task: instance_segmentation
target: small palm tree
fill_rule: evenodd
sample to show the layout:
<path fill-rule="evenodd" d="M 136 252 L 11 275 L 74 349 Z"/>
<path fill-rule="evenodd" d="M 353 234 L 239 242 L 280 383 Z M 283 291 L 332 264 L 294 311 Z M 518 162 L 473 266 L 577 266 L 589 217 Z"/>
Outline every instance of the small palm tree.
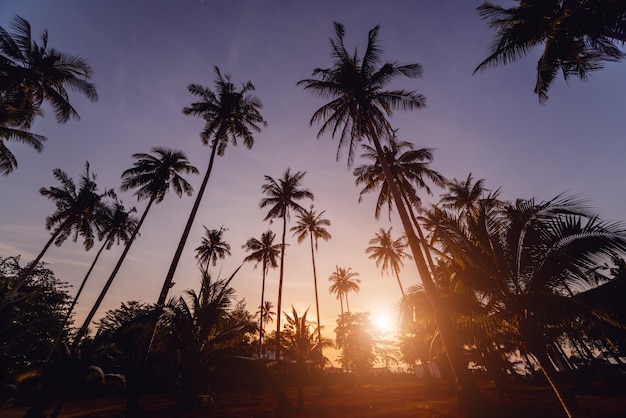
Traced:
<path fill-rule="evenodd" d="M 162 287 L 157 304 L 162 306 L 166 301 L 168 292 L 172 285 L 173 278 L 212 171 L 215 155 L 222 156 L 229 142 L 236 146 L 238 138 L 242 138 L 245 146 L 250 149 L 255 141 L 252 132 L 261 132 L 261 125 L 265 126 L 266 122 L 260 112 L 262 104 L 259 98 L 249 93 L 256 88 L 250 81 L 244 83 L 239 91 L 232 82 L 228 74 L 222 75 L 218 67 L 214 67 L 216 92 L 197 84 L 189 84 L 188 91 L 193 94 L 200 97 L 201 101 L 193 103 L 190 107 L 185 107 L 182 112 L 187 115 L 200 116 L 205 120 L 205 126 L 200 135 L 203 143 L 212 147 L 208 166 L 187 222 Z"/>
<path fill-rule="evenodd" d="M 329 289 L 330 292 L 335 294 L 338 300 L 340 300 L 341 310 L 341 315 L 343 318 L 344 312 L 343 305 L 343 301 L 345 298 L 347 312 L 350 312 L 349 308 L 348 295 L 351 292 L 358 293 L 360 289 L 359 283 L 362 281 L 355 276 L 359 276 L 359 273 L 351 271 L 351 267 L 345 268 L 336 266 L 336 270 L 331 275 L 328 280 L 332 283 Z"/>
<path fill-rule="evenodd" d="M 90 173 L 89 163 L 85 162 L 85 171 L 80 176 L 80 180 L 77 188 L 76 184 L 67 173 L 57 168 L 53 170 L 53 176 L 61 183 L 61 187 L 41 188 L 39 191 L 41 195 L 55 202 L 56 210 L 53 214 L 46 218 L 46 228 L 53 231 L 52 235 L 36 258 L 24 269 L 10 293 L 10 297 L 15 295 L 52 244 L 59 246 L 69 237 L 73 235 L 73 242 L 77 241 L 79 236 L 83 237 L 85 250 L 90 250 L 94 243 L 96 226 L 103 218 L 105 211 L 103 197 L 112 195 L 112 191 L 108 190 L 103 193 L 98 193 L 95 174 Z"/>
<path fill-rule="evenodd" d="M 180 197 L 184 194 L 190 196 L 194 189 L 179 173 L 194 174 L 199 171 L 188 162 L 187 158 L 183 152 L 155 146 L 152 150 L 153 154 L 137 153 L 132 156 L 136 159 L 131 168 L 126 170 L 122 173 L 122 182 L 121 189 L 125 191 L 137 188 L 135 194 L 138 200 L 148 199 L 148 203 L 130 238 L 126 243 L 123 251 L 99 296 L 75 337 L 71 346 L 75 347 L 86 332 L 89 325 L 114 280 L 126 257 L 152 205 L 162 202 L 170 188 Z"/>
<path fill-rule="evenodd" d="M 483 196 L 483 195 L 486 190 L 484 187 L 484 179 L 480 179 L 474 182 L 472 174 L 470 172 L 465 180 L 459 180 L 455 179 L 447 184 L 448 192 L 447 192 L 441 196 L 439 204 L 444 208 L 451 209 L 461 212 L 468 216 L 475 205 Z"/>
<path fill-rule="evenodd" d="M 201 245 L 195 249 L 196 255 L 199 264 L 204 267 L 204 271 L 208 270 L 209 265 L 215 266 L 218 259 L 224 259 L 226 255 L 231 256 L 230 245 L 223 240 L 223 232 L 227 229 L 222 226 L 218 229 L 209 230 L 206 226 L 203 226 L 206 235 L 202 238 Z"/>
<path fill-rule="evenodd" d="M 305 210 L 297 201 L 304 199 L 309 199 L 313 200 L 314 196 L 308 189 L 302 189 L 301 186 L 302 179 L 307 172 L 297 172 L 292 175 L 288 167 L 282 178 L 276 180 L 269 176 L 265 176 L 266 183 L 262 187 L 263 193 L 267 196 L 261 200 L 260 208 L 271 207 L 264 219 L 267 220 L 282 218 L 283 224 L 282 232 L 279 285 L 277 308 L 277 312 L 281 312 L 282 302 L 282 290 L 284 275 L 284 259 L 286 240 L 287 221 L 291 211 L 301 212 Z M 277 316 L 276 340 L 276 359 L 280 359 L 280 315 Z"/>
<path fill-rule="evenodd" d="M 259 356 L 262 356 L 262 349 L 264 326 L 264 321 L 271 318 L 270 313 L 272 306 L 271 302 L 264 300 L 265 282 L 266 276 L 269 268 L 277 268 L 278 264 L 277 260 L 280 253 L 281 244 L 273 244 L 276 234 L 269 230 L 262 234 L 260 239 L 254 238 L 250 238 L 242 247 L 247 251 L 251 251 L 251 254 L 244 258 L 244 262 L 254 262 L 255 269 L 260 262 L 262 265 L 262 286 L 260 312 L 259 321 L 260 319 L 259 330 Z"/>
<path fill-rule="evenodd" d="M 86 60 L 80 57 L 70 55 L 48 47 L 48 32 L 44 29 L 38 42 L 32 39 L 30 22 L 19 16 L 15 16 L 11 23 L 13 33 L 0 26 L 0 60 L 1 64 L 0 91 L 0 172 L 6 174 L 17 167 L 17 163 L 3 141 L 13 140 L 25 143 L 40 151 L 46 138 L 28 132 L 35 118 L 44 114 L 41 107 L 45 101 L 51 106 L 59 123 L 65 123 L 71 118 L 79 119 L 79 115 L 70 103 L 67 89 L 79 92 L 94 102 L 98 97 L 95 86 L 89 80 L 93 75 L 93 70 Z"/>
<path fill-rule="evenodd" d="M 396 277 L 403 297 L 406 295 L 399 276 L 399 272 L 404 265 L 402 259 L 406 257 L 410 259 L 410 255 L 404 250 L 408 247 L 405 234 L 394 240 L 391 235 L 392 226 L 389 230 L 379 229 L 374 238 L 369 241 L 370 246 L 366 249 L 366 253 L 369 254 L 369 259 L 374 259 L 377 267 L 381 267 L 381 273 L 392 271 Z"/>
<path fill-rule="evenodd" d="M 298 214 L 297 216 L 298 220 L 296 225 L 289 230 L 297 237 L 298 243 L 301 243 L 308 235 L 310 243 L 313 270 L 317 323 L 321 325 L 320 317 L 318 291 L 316 270 L 315 257 L 315 252 L 318 246 L 318 239 L 323 239 L 327 241 L 331 238 L 331 234 L 327 231 L 325 227 L 330 226 L 331 222 L 323 217 L 325 210 L 318 213 L 314 210 L 312 205 L 310 209 Z M 318 340 L 322 341 L 321 332 L 321 326 L 318 326 Z"/>

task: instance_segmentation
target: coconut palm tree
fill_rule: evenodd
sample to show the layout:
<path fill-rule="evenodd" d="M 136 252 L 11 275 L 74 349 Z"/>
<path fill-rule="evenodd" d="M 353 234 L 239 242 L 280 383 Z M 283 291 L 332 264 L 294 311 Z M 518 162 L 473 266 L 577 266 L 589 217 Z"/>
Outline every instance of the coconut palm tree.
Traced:
<path fill-rule="evenodd" d="M 270 312 L 272 307 L 271 302 L 264 300 L 265 282 L 266 276 L 269 268 L 277 268 L 278 264 L 277 260 L 282 246 L 281 244 L 273 244 L 276 234 L 270 230 L 263 232 L 260 239 L 254 238 L 250 238 L 242 247 L 248 252 L 252 253 L 244 258 L 244 262 L 254 262 L 255 269 L 260 262 L 262 265 L 262 286 L 260 310 L 259 321 L 260 319 L 259 330 L 259 356 L 262 356 L 262 349 L 264 326 L 264 321 L 271 318 Z"/>
<path fill-rule="evenodd" d="M 218 229 L 209 230 L 206 226 L 203 226 L 206 235 L 202 238 L 201 245 L 195 249 L 197 258 L 200 265 L 204 267 L 204 270 L 208 270 L 209 264 L 215 266 L 218 259 L 224 259 L 226 255 L 231 255 L 230 249 L 230 245 L 224 241 L 222 237 L 223 233 L 226 229 L 223 226 Z"/>
<path fill-rule="evenodd" d="M 345 30 L 342 24 L 335 22 L 335 38 L 331 40 L 331 51 L 332 66 L 328 68 L 316 68 L 312 74 L 318 78 L 301 80 L 298 84 L 331 101 L 313 113 L 310 123 L 322 122 L 318 137 L 328 132 L 340 137 L 337 158 L 344 147 L 348 147 L 348 164 L 352 164 L 354 150 L 359 141 L 367 139 L 373 144 L 408 239 L 409 245 L 449 358 L 460 392 L 462 408 L 470 416 L 483 417 L 490 413 L 490 406 L 467 368 L 467 363 L 454 335 L 454 327 L 438 299 L 436 286 L 427 265 L 418 239 L 402 199 L 400 190 L 387 161 L 380 142 L 393 136 L 393 131 L 387 118 L 397 109 L 413 110 L 425 107 L 425 98 L 416 92 L 408 90 L 385 90 L 386 86 L 399 76 L 418 78 L 422 73 L 420 64 L 400 64 L 387 62 L 381 65 L 382 51 L 378 43 L 379 26 L 374 27 L 368 34 L 368 43 L 362 58 L 357 53 L 351 54 L 346 50 L 344 43 Z"/>
<path fill-rule="evenodd" d="M 331 225 L 330 221 L 322 217 L 326 211 L 318 213 L 312 207 L 297 215 L 298 220 L 296 225 L 289 230 L 297 237 L 298 243 L 301 243 L 308 235 L 310 242 L 313 271 L 314 283 L 317 323 L 321 325 L 320 318 L 318 291 L 315 258 L 315 252 L 318 247 L 318 239 L 323 239 L 327 241 L 331 238 L 331 234 L 324 228 Z M 317 326 L 318 336 L 318 341 L 322 341 L 321 332 L 321 326 Z"/>
<path fill-rule="evenodd" d="M 81 235 L 85 250 L 90 250 L 94 243 L 96 226 L 102 218 L 105 211 L 102 199 L 112 194 L 111 189 L 99 194 L 95 174 L 90 173 L 89 164 L 86 161 L 84 172 L 80 174 L 78 186 L 66 172 L 58 168 L 53 170 L 53 176 L 61 183 L 61 187 L 40 188 L 39 192 L 43 196 L 54 201 L 56 208 L 55 212 L 46 219 L 46 229 L 53 230 L 52 235 L 36 258 L 23 270 L 8 296 L 12 298 L 26 281 L 33 270 L 53 243 L 57 246 L 61 246 L 66 239 L 72 236 L 75 243 Z"/>
<path fill-rule="evenodd" d="M 399 276 L 399 272 L 404 265 L 402 259 L 411 257 L 405 250 L 408 246 L 405 234 L 394 240 L 391 235 L 392 226 L 387 231 L 382 228 L 376 233 L 374 238 L 369 241 L 370 246 L 366 249 L 366 253 L 369 254 L 369 259 L 374 259 L 377 267 L 381 267 L 381 273 L 392 271 L 396 277 L 403 297 L 406 295 Z"/>
<path fill-rule="evenodd" d="M 64 328 L 69 319 L 86 283 L 90 276 L 101 254 L 105 249 L 109 251 L 115 242 L 119 245 L 120 241 L 127 243 L 138 224 L 138 220 L 132 215 L 136 210 L 134 207 L 129 210 L 116 198 L 112 205 L 107 205 L 101 223 L 99 234 L 102 241 L 102 244 L 83 279 L 79 288 L 67 311 L 64 321 Z M 60 332 L 50 352 L 50 356 L 60 341 L 63 332 Z"/>
<path fill-rule="evenodd" d="M 236 146 L 238 137 L 242 139 L 245 146 L 251 148 L 254 142 L 253 132 L 261 132 L 261 125 L 265 126 L 266 122 L 260 112 L 262 104 L 259 98 L 249 93 L 255 89 L 253 84 L 249 81 L 243 84 L 240 90 L 235 87 L 228 74 L 222 75 L 218 67 L 214 67 L 216 92 L 197 84 L 189 84 L 188 91 L 202 100 L 182 109 L 184 114 L 202 117 L 205 121 L 205 125 L 200 134 L 203 144 L 207 144 L 211 147 L 211 151 L 208 167 L 193 206 L 162 287 L 157 303 L 161 305 L 165 303 L 179 261 L 212 171 L 215 155 L 222 156 L 229 142 Z"/>
<path fill-rule="evenodd" d="M 332 273 L 328 279 L 331 283 L 329 290 L 330 292 L 335 294 L 340 301 L 341 309 L 341 316 L 343 317 L 344 313 L 343 306 L 343 301 L 345 298 L 347 312 L 350 312 L 349 308 L 348 295 L 351 292 L 359 293 L 360 288 L 359 283 L 362 281 L 355 276 L 359 276 L 359 273 L 351 271 L 351 267 L 345 268 L 336 266 L 336 270 Z"/>
<path fill-rule="evenodd" d="M 75 347 L 83 336 L 123 263 L 152 205 L 162 202 L 167 193 L 171 189 L 180 197 L 184 194 L 191 196 L 193 192 L 192 186 L 182 177 L 180 173 L 195 174 L 199 171 L 189 163 L 184 153 L 180 151 L 159 147 L 151 148 L 152 154 L 140 153 L 132 154 L 135 161 L 132 167 L 123 172 L 121 190 L 126 191 L 133 189 L 138 189 L 134 194 L 138 200 L 148 199 L 148 203 L 130 238 L 126 243 L 123 251 L 99 296 L 75 337 L 71 346 Z"/>
<path fill-rule="evenodd" d="M 534 92 L 543 104 L 548 98 L 547 93 L 558 72 L 561 71 L 566 81 L 572 76 L 577 77 L 584 81 L 588 78 L 591 72 L 601 69 L 605 62 L 621 61 L 625 55 L 617 44 L 626 42 L 626 7 L 622 1 L 602 0 L 592 2 L 581 0 L 566 1 L 558 0 L 517 0 L 518 5 L 506 8 L 487 2 L 478 7 L 479 14 L 497 34 L 488 57 L 480 63 L 474 72 L 482 71 L 487 68 L 507 64 L 525 56 L 536 47 L 543 46 L 543 51 L 537 65 L 537 78 Z"/>
<path fill-rule="evenodd" d="M 269 220 L 281 218 L 283 222 L 281 248 L 279 286 L 277 308 L 277 312 L 281 313 L 282 301 L 282 291 L 284 276 L 284 260 L 286 240 L 287 221 L 291 211 L 301 212 L 305 210 L 297 201 L 305 199 L 309 199 L 313 200 L 314 196 L 308 189 L 302 189 L 301 186 L 302 179 L 307 172 L 297 172 L 292 175 L 289 167 L 282 177 L 277 180 L 269 176 L 265 176 L 266 183 L 262 185 L 262 191 L 266 196 L 260 201 L 260 208 L 271 207 L 263 220 Z M 280 359 L 280 313 L 277 317 L 276 340 L 276 360 Z"/>
<path fill-rule="evenodd" d="M 486 190 L 484 187 L 484 179 L 480 179 L 474 182 L 472 174 L 470 172 L 465 180 L 454 179 L 447 183 L 448 192 L 444 193 L 440 199 L 439 205 L 444 208 L 451 209 L 464 213 L 466 217 L 469 216 L 472 209 L 483 196 Z"/>
<path fill-rule="evenodd" d="M 3 141 L 15 140 L 33 146 L 37 151 L 41 151 L 44 137 L 27 132 L 30 128 L 35 118 L 44 115 L 41 107 L 45 101 L 51 106 L 59 123 L 65 123 L 71 118 L 79 119 L 79 115 L 70 103 L 67 89 L 79 92 L 92 101 L 97 101 L 98 97 L 95 86 L 89 80 L 93 75 L 93 70 L 85 59 L 62 52 L 48 46 L 48 32 L 44 29 L 38 42 L 32 38 L 31 27 L 27 20 L 19 16 L 15 16 L 11 23 L 12 32 L 0 26 L 0 166 L 4 175 L 14 169 L 17 163 Z"/>

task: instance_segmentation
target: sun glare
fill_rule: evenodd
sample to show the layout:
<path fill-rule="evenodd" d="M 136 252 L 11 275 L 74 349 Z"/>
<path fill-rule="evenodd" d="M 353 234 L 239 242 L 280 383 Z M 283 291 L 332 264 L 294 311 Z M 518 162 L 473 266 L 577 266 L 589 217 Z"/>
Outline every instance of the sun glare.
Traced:
<path fill-rule="evenodd" d="M 393 330 L 394 326 L 394 321 L 392 317 L 389 313 L 383 312 L 377 312 L 372 315 L 372 321 L 376 328 L 382 333 L 387 333 Z"/>

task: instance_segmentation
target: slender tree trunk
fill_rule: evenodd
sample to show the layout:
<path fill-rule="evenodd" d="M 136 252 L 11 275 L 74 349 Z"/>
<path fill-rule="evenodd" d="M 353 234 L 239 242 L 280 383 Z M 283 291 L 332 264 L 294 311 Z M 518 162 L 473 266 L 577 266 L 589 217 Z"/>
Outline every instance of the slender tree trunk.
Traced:
<path fill-rule="evenodd" d="M 265 283 L 267 267 L 267 263 L 265 260 L 263 263 L 262 286 L 260 317 L 259 340 L 259 357 L 262 357 L 262 350 L 263 332 L 263 328 L 264 306 L 264 297 Z"/>
<path fill-rule="evenodd" d="M 276 341 L 275 346 L 275 357 L 277 361 L 280 359 L 280 348 L 281 350 L 280 339 L 281 335 L 280 330 L 281 311 L 282 303 L 282 292 L 284 273 L 284 259 L 285 249 L 287 214 L 286 212 L 287 208 L 285 208 L 285 213 L 283 216 L 283 227 L 282 236 L 281 257 L 280 265 L 279 288 L 278 292 L 277 313 Z"/>
<path fill-rule="evenodd" d="M 456 338 L 452 324 L 439 299 L 433 279 L 426 264 L 419 241 L 406 210 L 398 187 L 394 179 L 388 163 L 386 159 L 375 130 L 370 121 L 369 125 L 370 137 L 375 146 L 379 161 L 385 175 L 385 179 L 391 192 L 407 236 L 414 260 L 418 271 L 439 332 L 447 352 L 450 363 L 459 391 L 461 407 L 469 418 L 483 418 L 493 413 L 493 409 L 469 372 L 466 361 Z"/>
<path fill-rule="evenodd" d="M 207 171 L 197 195 L 186 225 L 165 279 L 156 305 L 164 305 L 166 301 L 168 292 L 172 285 L 173 278 L 179 261 L 195 218 L 197 212 L 209 179 L 212 169 L 216 152 L 216 141 L 213 141 L 212 149 L 210 157 L 209 164 Z"/>
<path fill-rule="evenodd" d="M 8 299 L 12 299 L 29 278 L 39 262 L 45 254 L 46 252 L 63 229 L 64 229 L 68 226 L 70 222 L 66 221 L 60 226 L 55 231 L 49 240 L 48 240 L 43 249 L 36 258 L 32 262 L 28 264 L 19 276 L 17 282 L 12 288 L 8 295 Z"/>
<path fill-rule="evenodd" d="M 309 232 L 310 241 L 311 247 L 311 252 L 313 271 L 314 281 L 315 297 L 317 320 L 317 329 L 320 354 L 322 354 L 323 349 L 321 343 L 322 339 L 321 338 L 321 327 L 319 306 L 318 289 L 317 283 L 316 268 L 314 253 L 313 237 L 311 232 Z"/>
<path fill-rule="evenodd" d="M 404 300 L 405 294 L 404 289 L 401 282 L 398 271 L 394 269 L 395 275 L 401 291 L 402 297 Z"/>
<path fill-rule="evenodd" d="M 65 327 L 69 320 L 73 312 L 75 306 L 90 275 L 93 270 L 95 265 L 99 258 L 109 241 L 108 239 L 105 239 L 103 244 L 97 253 L 80 286 L 66 314 L 64 319 L 60 330 L 56 337 L 48 354 L 46 361 L 49 361 L 59 343 L 60 343 Z"/>
<path fill-rule="evenodd" d="M 347 314 L 348 313 L 350 313 L 348 298 L 348 295 L 349 294 L 345 293 L 346 307 Z"/>
<path fill-rule="evenodd" d="M 76 347 L 86 332 L 98 309 L 116 276 L 130 249 L 154 201 L 155 197 L 153 195 L 149 201 L 143 214 L 125 247 L 119 259 L 101 292 L 99 296 L 74 339 L 72 344 L 72 348 Z"/>

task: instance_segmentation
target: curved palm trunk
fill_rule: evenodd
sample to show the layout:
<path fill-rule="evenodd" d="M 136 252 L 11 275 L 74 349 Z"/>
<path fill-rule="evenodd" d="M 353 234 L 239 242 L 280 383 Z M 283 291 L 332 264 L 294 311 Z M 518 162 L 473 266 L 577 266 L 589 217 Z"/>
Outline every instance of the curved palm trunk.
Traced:
<path fill-rule="evenodd" d="M 98 251 L 78 290 L 63 320 L 61 328 L 58 333 L 48 354 L 46 361 L 49 361 L 56 348 L 60 342 L 66 325 L 69 320 L 71 316 L 84 287 L 100 256 L 103 251 L 108 243 L 108 239 L 106 239 Z"/>
<path fill-rule="evenodd" d="M 169 290 L 172 286 L 173 277 L 174 275 L 185 245 L 196 215 L 210 176 L 212 169 L 216 152 L 216 144 L 213 140 L 213 144 L 208 168 L 198 193 L 184 230 L 167 274 L 160 294 L 156 305 L 164 305 L 166 301 L 167 295 Z"/>
<path fill-rule="evenodd" d="M 314 281 L 315 297 L 317 320 L 317 329 L 320 354 L 322 354 L 321 337 L 321 329 L 320 316 L 319 305 L 318 290 L 316 272 L 316 267 L 314 255 L 314 251 L 313 238 L 312 233 L 309 233 L 311 248 L 311 252 L 313 271 Z"/>
<path fill-rule="evenodd" d="M 277 322 L 276 335 L 275 352 L 275 356 L 276 360 L 280 360 L 280 351 L 281 347 L 280 342 L 280 336 L 281 338 L 280 329 L 281 312 L 282 302 L 282 292 L 284 273 L 284 257 L 285 251 L 286 229 L 286 211 L 283 217 L 283 228 L 282 237 L 281 256 L 280 267 L 279 286 L 277 308 Z"/>
<path fill-rule="evenodd" d="M 43 249 L 39 254 L 25 269 L 19 276 L 17 282 L 8 294 L 8 298 L 10 299 L 15 296 L 21 287 L 23 286 L 34 270 L 39 262 L 45 254 L 54 241 L 58 236 L 63 229 L 65 229 L 70 222 L 67 221 L 57 228 L 49 240 L 48 240 Z"/>
<path fill-rule="evenodd" d="M 265 284 L 267 268 L 267 262 L 264 261 L 263 266 L 262 283 L 262 287 L 260 317 L 259 340 L 259 357 L 262 357 L 263 331 L 263 327 L 264 307 L 264 298 Z"/>
<path fill-rule="evenodd" d="M 91 322 L 117 274 L 136 237 L 138 232 L 142 225 L 154 201 L 154 196 L 150 198 L 150 199 L 143 214 L 125 247 L 119 259 L 101 292 L 99 296 L 74 339 L 71 347 L 75 348 L 78 344 L 86 332 L 88 327 Z"/>
<path fill-rule="evenodd" d="M 428 301 L 449 359 L 459 392 L 461 407 L 469 418 L 482 418 L 488 416 L 492 413 L 492 408 L 469 372 L 464 356 L 456 339 L 452 323 L 446 312 L 444 311 L 437 295 L 437 290 L 423 255 L 419 240 L 415 233 L 415 229 L 420 229 L 418 224 L 414 229 L 403 202 L 399 188 L 394 180 L 392 173 L 381 146 L 375 130 L 370 120 L 369 124 L 370 138 L 375 146 L 381 166 L 385 175 L 385 179 L 391 192 L 408 239 L 410 248 L 423 285 L 426 297 Z"/>

